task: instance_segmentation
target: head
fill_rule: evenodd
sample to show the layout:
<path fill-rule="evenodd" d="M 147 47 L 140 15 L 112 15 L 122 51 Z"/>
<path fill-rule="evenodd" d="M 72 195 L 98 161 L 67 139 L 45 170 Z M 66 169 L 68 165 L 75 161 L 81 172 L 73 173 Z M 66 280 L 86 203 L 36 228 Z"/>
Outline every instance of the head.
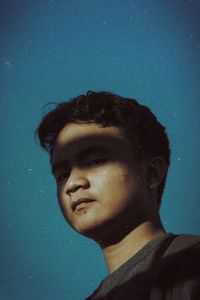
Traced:
<path fill-rule="evenodd" d="M 107 145 L 109 149 L 109 159 L 112 152 L 116 152 L 116 159 L 122 164 L 127 166 L 125 173 L 121 174 L 124 181 L 123 184 L 128 188 L 132 189 L 132 184 L 128 180 L 132 171 L 136 179 L 139 179 L 138 183 L 142 188 L 143 184 L 141 180 L 140 166 L 143 166 L 143 162 L 148 162 L 153 171 L 155 162 L 160 160 L 165 166 L 162 176 L 156 186 L 156 196 L 157 206 L 160 207 L 162 197 L 166 180 L 167 172 L 170 162 L 170 154 L 169 143 L 164 126 L 160 124 L 154 114 L 146 106 L 139 104 L 136 100 L 125 98 L 106 92 L 93 92 L 89 91 L 86 95 L 82 95 L 60 104 L 45 116 L 37 130 L 37 134 L 42 147 L 50 154 L 51 163 L 55 165 L 55 161 L 61 156 L 65 159 L 65 153 L 73 153 L 80 150 L 83 145 L 92 145 L 100 143 L 100 146 Z M 117 166 L 117 169 L 113 169 L 114 173 L 120 170 Z M 105 171 L 105 167 L 100 171 Z M 74 160 L 73 156 L 70 161 Z M 120 171 L 124 171 L 123 167 Z M 130 164 L 133 167 L 129 168 Z M 109 178 L 113 177 L 109 175 Z"/>

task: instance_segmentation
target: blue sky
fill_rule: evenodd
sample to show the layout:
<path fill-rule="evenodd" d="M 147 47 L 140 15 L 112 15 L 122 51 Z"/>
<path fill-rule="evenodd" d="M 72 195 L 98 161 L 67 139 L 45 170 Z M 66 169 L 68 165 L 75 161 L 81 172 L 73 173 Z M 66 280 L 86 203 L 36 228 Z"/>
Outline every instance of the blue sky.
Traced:
<path fill-rule="evenodd" d="M 62 217 L 56 199 L 55 183 L 50 173 L 48 157 L 39 147 L 34 139 L 34 131 L 45 111 L 42 107 L 49 102 L 60 102 L 90 90 L 106 90 L 136 99 L 149 106 L 167 128 L 172 147 L 172 160 L 161 212 L 162 219 L 167 231 L 200 234 L 200 187 L 199 183 L 200 171 L 200 87 L 199 83 L 200 73 L 200 2 L 193 0 L 160 1 L 156 0 L 109 0 L 46 1 L 5 0 L 0 2 L 0 97 L 1 104 L 0 118 L 1 147 L 0 151 L 1 183 L 1 247 L 0 251 L 1 263 L 1 291 L 2 299 L 74 299 L 80 300 L 90 294 L 107 272 L 99 247 L 94 242 L 80 236 L 69 228 Z"/>

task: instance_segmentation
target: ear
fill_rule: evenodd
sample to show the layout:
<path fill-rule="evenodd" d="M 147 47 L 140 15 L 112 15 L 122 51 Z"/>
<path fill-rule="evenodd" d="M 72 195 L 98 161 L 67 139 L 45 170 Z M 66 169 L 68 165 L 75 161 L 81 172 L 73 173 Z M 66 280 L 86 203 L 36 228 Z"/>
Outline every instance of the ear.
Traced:
<path fill-rule="evenodd" d="M 151 159 L 150 158 L 149 165 L 149 170 L 148 175 L 149 186 L 151 189 L 156 188 L 157 188 L 164 178 L 166 174 L 167 170 L 167 164 L 165 160 L 161 157 L 155 157 Z"/>

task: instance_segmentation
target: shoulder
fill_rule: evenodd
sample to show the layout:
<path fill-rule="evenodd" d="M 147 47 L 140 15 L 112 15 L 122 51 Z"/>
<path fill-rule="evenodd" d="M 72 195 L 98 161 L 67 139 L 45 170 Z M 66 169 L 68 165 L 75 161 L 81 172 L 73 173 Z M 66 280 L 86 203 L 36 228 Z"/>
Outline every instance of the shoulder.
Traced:
<path fill-rule="evenodd" d="M 182 234 L 175 236 L 173 240 L 164 254 L 161 261 L 154 284 L 155 300 L 159 294 L 159 299 L 165 299 L 174 300 L 178 299 L 187 300 L 200 300 L 200 237 L 198 236 Z"/>
<path fill-rule="evenodd" d="M 183 234 L 179 234 L 181 235 L 177 235 L 171 244 L 167 252 L 177 250 L 182 250 L 186 251 L 192 247 L 200 247 L 200 236 L 191 235 Z"/>
<path fill-rule="evenodd" d="M 200 261 L 200 236 L 198 236 L 181 234 L 179 235 L 174 235 L 174 237 L 172 241 L 166 250 L 162 258 L 161 262 L 161 266 L 165 267 L 167 269 L 171 269 L 169 270 L 175 269 L 176 272 L 178 266 L 186 263 L 186 257 L 191 261 L 195 261 L 195 263 L 199 263 Z"/>
<path fill-rule="evenodd" d="M 185 258 L 187 257 L 191 259 L 192 260 L 198 259 L 200 262 L 200 236 L 199 236 L 181 234 L 179 235 L 175 235 L 173 240 L 165 252 L 162 259 L 162 264 L 166 264 L 166 262 L 171 264 L 171 267 L 177 266 L 182 263 L 184 262 L 185 264 Z"/>
<path fill-rule="evenodd" d="M 196 236 L 188 235 L 179 235 L 174 241 L 174 249 L 177 249 L 177 258 L 178 260 L 176 264 L 176 270 L 175 268 L 174 273 L 173 294 L 172 292 L 173 297 L 172 299 L 183 299 L 200 300 L 200 237 Z"/>

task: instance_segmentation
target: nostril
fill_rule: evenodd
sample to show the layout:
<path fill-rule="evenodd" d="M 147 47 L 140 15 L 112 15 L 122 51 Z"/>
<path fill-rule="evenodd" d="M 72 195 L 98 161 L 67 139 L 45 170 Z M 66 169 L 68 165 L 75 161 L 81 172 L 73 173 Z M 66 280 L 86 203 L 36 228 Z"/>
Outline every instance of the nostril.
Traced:
<path fill-rule="evenodd" d="M 68 189 L 67 188 L 67 193 L 70 194 L 75 192 L 82 187 L 79 185 L 74 185 L 72 186 Z"/>
<path fill-rule="evenodd" d="M 87 178 L 81 178 L 75 179 L 72 178 L 68 180 L 67 185 L 66 193 L 69 195 L 72 193 L 74 193 L 80 189 L 86 189 L 90 186 L 89 182 Z"/>

